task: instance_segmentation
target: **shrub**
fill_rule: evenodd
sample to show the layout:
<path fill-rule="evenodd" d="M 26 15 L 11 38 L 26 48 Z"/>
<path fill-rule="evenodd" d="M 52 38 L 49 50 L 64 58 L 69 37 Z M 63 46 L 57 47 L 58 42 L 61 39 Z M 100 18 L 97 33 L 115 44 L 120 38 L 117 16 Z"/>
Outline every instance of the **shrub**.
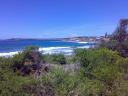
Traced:
<path fill-rule="evenodd" d="M 77 60 L 74 60 L 82 64 L 82 66 L 86 67 L 84 68 L 90 68 L 88 67 L 92 68 L 91 67 L 93 68 L 98 67 L 102 65 L 102 63 L 105 64 L 103 63 L 110 64 L 110 66 L 113 64 L 115 64 L 116 60 L 119 60 L 117 59 L 121 57 L 118 55 L 118 52 L 109 50 L 110 49 L 103 48 L 99 48 L 101 49 L 88 49 L 90 50 L 86 49 L 76 49 L 75 54 L 74 56 L 76 57 L 73 57 Z"/>
<path fill-rule="evenodd" d="M 66 72 L 62 69 L 53 69 L 55 70 L 51 70 L 48 74 L 47 76 L 43 77 L 42 78 L 41 82 L 49 85 L 53 87 L 51 88 L 54 88 L 55 94 L 56 92 L 55 96 L 87 96 L 94 95 L 94 96 L 98 95 L 100 91 L 102 88 L 102 83 L 97 80 L 90 80 L 85 78 L 81 76 L 81 73 L 77 72 L 79 73 L 74 74 L 70 74 Z"/>
<path fill-rule="evenodd" d="M 103 95 L 107 95 L 112 96 L 110 95 L 114 94 L 115 90 L 119 89 L 118 88 L 118 84 L 120 83 L 120 79 L 121 77 L 118 65 L 116 62 L 118 62 L 116 61 L 122 58 L 118 55 L 118 52 L 110 50 L 105 48 L 100 48 L 102 49 L 88 49 L 90 50 L 84 49 L 79 49 L 75 50 L 76 61 L 80 63 L 81 65 L 82 63 L 82 70 L 84 71 L 81 71 L 83 75 L 83 78 L 88 78 L 90 80 L 95 80 L 93 81 L 97 80 L 96 81 L 98 80 L 102 85 L 103 83 L 103 85 L 102 89 L 100 93 Z"/>
<path fill-rule="evenodd" d="M 25 92 L 22 90 L 22 86 L 23 86 L 31 81 L 32 80 L 28 77 L 17 76 L 17 74 L 16 74 L 12 71 L 11 67 L 14 63 L 12 59 L 13 58 L 7 58 L 1 57 L 0 60 L 0 96 L 27 96 Z"/>
<path fill-rule="evenodd" d="M 13 67 L 14 72 L 17 72 L 23 75 L 29 75 L 30 73 L 34 73 L 36 71 L 41 69 L 41 64 L 45 62 L 42 61 L 42 54 L 38 51 L 38 47 L 31 46 L 26 48 L 25 48 L 23 52 L 18 54 L 13 57 L 13 61 L 14 63 L 12 67 Z"/>
<path fill-rule="evenodd" d="M 45 57 L 44 57 L 46 62 L 58 64 L 62 64 L 60 65 L 66 64 L 66 59 L 64 55 L 62 54 L 53 54 L 49 55 L 45 55 Z"/>

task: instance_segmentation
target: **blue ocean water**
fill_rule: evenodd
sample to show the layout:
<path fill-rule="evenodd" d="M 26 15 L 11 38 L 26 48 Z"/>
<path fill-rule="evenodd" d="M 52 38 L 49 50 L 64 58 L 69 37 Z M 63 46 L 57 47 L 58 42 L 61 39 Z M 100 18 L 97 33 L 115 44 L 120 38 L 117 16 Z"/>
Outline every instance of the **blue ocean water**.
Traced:
<path fill-rule="evenodd" d="M 95 43 L 87 42 L 71 42 L 56 40 L 0 40 L 0 53 L 6 53 L 18 51 L 22 51 L 26 46 L 33 46 L 31 45 L 36 46 L 37 46 L 41 49 L 39 50 L 42 50 L 47 53 L 54 51 L 53 53 L 56 52 L 56 54 L 58 49 L 60 52 L 67 51 L 67 52 L 70 51 L 70 53 L 72 48 L 87 47 L 87 48 L 93 45 L 95 45 Z"/>

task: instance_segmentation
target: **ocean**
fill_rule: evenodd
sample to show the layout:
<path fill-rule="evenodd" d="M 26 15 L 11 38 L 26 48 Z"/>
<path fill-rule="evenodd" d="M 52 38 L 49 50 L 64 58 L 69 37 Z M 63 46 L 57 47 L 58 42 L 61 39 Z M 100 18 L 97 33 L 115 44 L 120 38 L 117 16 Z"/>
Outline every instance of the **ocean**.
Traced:
<path fill-rule="evenodd" d="M 9 40 L 0 40 L 0 56 L 11 56 L 17 54 L 18 52 L 22 52 L 23 49 L 27 46 L 37 46 L 39 47 L 39 51 L 43 52 L 43 54 L 47 54 L 60 53 L 68 55 L 72 53 L 74 48 L 88 48 L 95 45 L 95 43 L 93 42 L 72 42 L 57 40 L 25 40 L 27 39 L 23 40 L 14 40 L 16 39 L 12 40 L 11 39 Z"/>

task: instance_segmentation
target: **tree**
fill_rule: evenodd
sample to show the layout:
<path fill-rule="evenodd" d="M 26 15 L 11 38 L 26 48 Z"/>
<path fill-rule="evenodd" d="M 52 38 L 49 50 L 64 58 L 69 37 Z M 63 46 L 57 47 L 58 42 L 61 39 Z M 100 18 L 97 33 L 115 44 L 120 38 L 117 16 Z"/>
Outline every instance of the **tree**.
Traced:
<path fill-rule="evenodd" d="M 108 35 L 106 31 L 105 36 L 106 39 Z"/>
<path fill-rule="evenodd" d="M 115 40 L 117 40 L 119 42 L 125 42 L 123 41 L 128 40 L 128 29 L 127 31 L 128 25 L 128 19 L 121 19 L 117 28 L 113 34 L 112 33 L 112 38 L 110 39 Z"/>
<path fill-rule="evenodd" d="M 128 42 L 127 44 L 128 40 L 128 19 L 121 19 L 118 26 L 115 31 L 112 35 L 110 35 L 109 39 L 111 40 L 107 41 L 102 41 L 100 45 L 102 47 L 106 47 L 113 50 L 117 50 L 120 54 L 120 55 L 124 57 L 128 57 Z"/>

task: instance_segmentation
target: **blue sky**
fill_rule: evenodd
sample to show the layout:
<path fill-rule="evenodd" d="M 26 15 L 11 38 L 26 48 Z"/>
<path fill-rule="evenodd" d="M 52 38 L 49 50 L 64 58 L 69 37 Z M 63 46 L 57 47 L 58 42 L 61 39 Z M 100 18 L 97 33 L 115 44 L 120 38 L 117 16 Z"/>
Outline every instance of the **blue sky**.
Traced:
<path fill-rule="evenodd" d="M 116 27 L 118 22 L 121 18 L 127 18 L 128 16 L 128 0 L 0 0 L 0 39 L 15 38 L 53 38 L 80 36 L 98 36 L 103 35 L 107 32 L 112 33 Z"/>

